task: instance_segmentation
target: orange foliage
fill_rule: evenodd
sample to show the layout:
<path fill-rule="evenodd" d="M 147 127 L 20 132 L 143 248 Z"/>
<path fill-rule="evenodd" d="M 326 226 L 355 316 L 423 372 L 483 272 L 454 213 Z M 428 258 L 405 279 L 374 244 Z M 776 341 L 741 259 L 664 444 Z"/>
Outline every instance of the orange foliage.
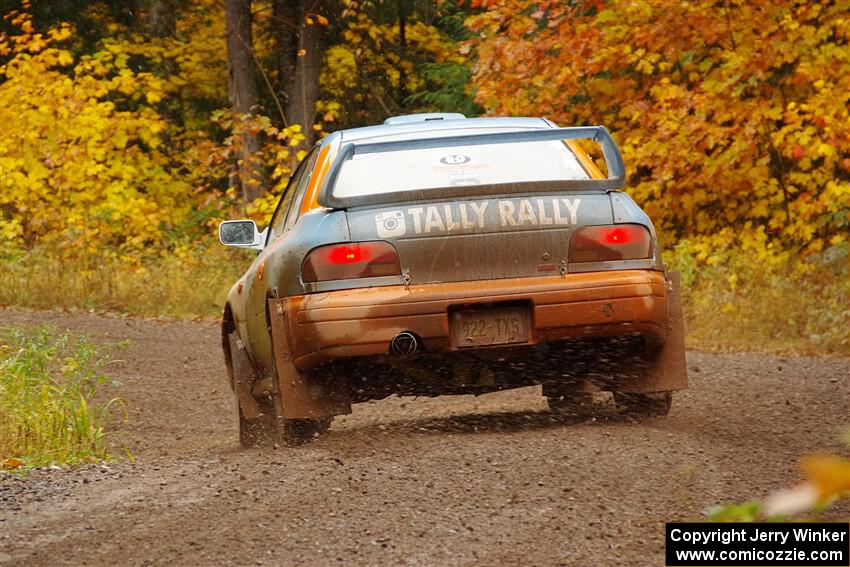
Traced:
<path fill-rule="evenodd" d="M 473 5 L 484 10 L 468 19 L 468 26 L 480 36 L 471 42 L 478 58 L 474 80 L 478 101 L 493 115 L 544 115 L 564 125 L 596 123 L 608 126 L 622 147 L 629 174 L 629 187 L 655 221 L 677 237 L 697 235 L 728 242 L 752 237 L 781 242 L 784 248 L 814 252 L 846 241 L 850 222 L 850 5 L 847 0 L 804 2 L 792 0 L 670 2 L 666 0 L 642 0 L 637 2 L 498 0 L 473 0 Z"/>

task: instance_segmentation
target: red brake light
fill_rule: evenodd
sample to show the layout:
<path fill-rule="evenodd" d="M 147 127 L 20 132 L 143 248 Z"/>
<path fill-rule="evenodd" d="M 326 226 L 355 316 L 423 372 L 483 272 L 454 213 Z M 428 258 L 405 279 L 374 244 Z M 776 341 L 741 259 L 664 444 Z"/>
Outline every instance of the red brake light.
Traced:
<path fill-rule="evenodd" d="M 328 256 L 329 263 L 337 264 L 351 264 L 361 262 L 367 260 L 367 251 L 359 245 L 343 245 L 331 247 Z"/>
<path fill-rule="evenodd" d="M 386 276 L 400 275 L 401 271 L 397 252 L 393 245 L 387 242 L 364 242 L 356 243 L 337 244 L 319 247 L 312 250 L 305 259 L 302 266 L 302 278 L 304 282 L 312 282 Z"/>
<path fill-rule="evenodd" d="M 630 242 L 630 236 L 629 232 L 622 228 L 618 227 L 619 228 L 607 229 L 604 232 L 604 238 L 606 243 L 611 244 L 624 244 Z"/>
<path fill-rule="evenodd" d="M 573 234 L 570 241 L 570 262 L 594 262 L 639 259 L 651 258 L 652 249 L 651 235 L 645 226 L 634 224 L 624 224 L 611 226 L 594 226 L 578 228 Z"/>

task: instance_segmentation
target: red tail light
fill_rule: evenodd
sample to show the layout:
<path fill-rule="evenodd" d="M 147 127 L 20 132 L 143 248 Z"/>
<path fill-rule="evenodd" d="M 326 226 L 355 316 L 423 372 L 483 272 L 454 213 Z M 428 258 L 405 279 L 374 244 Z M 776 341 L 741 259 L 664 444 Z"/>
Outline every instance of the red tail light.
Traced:
<path fill-rule="evenodd" d="M 400 266 L 397 252 L 392 244 L 385 242 L 363 242 L 328 245 L 313 249 L 304 260 L 302 267 L 302 278 L 304 282 L 313 282 L 397 275 L 401 274 Z"/>
<path fill-rule="evenodd" d="M 570 262 L 580 263 L 651 258 L 652 249 L 651 235 L 645 226 L 634 224 L 624 224 L 609 226 L 592 226 L 579 228 L 573 234 L 570 241 Z"/>

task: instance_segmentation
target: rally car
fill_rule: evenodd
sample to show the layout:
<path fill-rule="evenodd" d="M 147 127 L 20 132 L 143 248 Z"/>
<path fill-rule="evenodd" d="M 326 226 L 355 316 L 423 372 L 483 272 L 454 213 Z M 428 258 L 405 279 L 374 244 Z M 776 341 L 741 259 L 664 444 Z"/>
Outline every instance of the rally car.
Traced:
<path fill-rule="evenodd" d="M 222 339 L 230 382 L 236 398 L 241 443 L 248 446 L 266 441 L 299 444 L 328 429 L 332 416 L 351 412 L 351 404 L 396 395 L 476 394 L 540 384 L 553 412 L 580 408 L 591 392 L 610 391 L 625 411 L 664 416 L 670 409 L 672 392 L 686 387 L 683 330 L 677 277 L 664 269 L 651 220 L 623 189 L 626 177 L 620 152 L 605 127 L 560 128 L 543 118 L 468 118 L 455 114 L 421 114 L 389 118 L 384 124 L 335 132 L 317 144 L 296 169 L 267 227 L 261 232 L 250 219 L 222 222 L 218 236 L 223 244 L 254 249 L 260 253 L 228 294 L 222 321 Z M 595 162 L 581 145 L 596 143 L 603 159 Z"/>

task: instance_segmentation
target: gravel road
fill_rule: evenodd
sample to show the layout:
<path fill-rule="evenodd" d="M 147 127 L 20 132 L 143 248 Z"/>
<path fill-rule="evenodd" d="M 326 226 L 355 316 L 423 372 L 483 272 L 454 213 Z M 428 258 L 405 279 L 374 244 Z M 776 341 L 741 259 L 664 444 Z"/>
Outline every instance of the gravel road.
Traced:
<path fill-rule="evenodd" d="M 0 476 L 0 565 L 391 565 L 448 566 L 663 565 L 664 522 L 700 519 L 703 510 L 717 503 L 757 498 L 800 479 L 795 459 L 814 448 L 841 451 L 840 432 L 850 424 L 850 359 L 688 353 L 691 389 L 676 396 L 670 417 L 636 422 L 617 412 L 611 401 L 600 397 L 594 417 L 575 421 L 549 413 L 537 387 L 477 397 L 397 398 L 356 406 L 353 415 L 335 419 L 332 432 L 311 445 L 295 448 L 242 450 L 237 446 L 233 399 L 226 383 L 216 323 L 164 321 L 0 309 L 0 325 L 49 324 L 91 334 L 104 341 L 130 340 L 110 370 L 121 382 L 129 420 L 117 424 L 111 442 L 120 457 L 125 446 L 136 461 L 84 467 L 73 471 L 37 471 L 25 477 Z M 850 517 L 846 504 L 830 513 L 836 519 Z"/>

